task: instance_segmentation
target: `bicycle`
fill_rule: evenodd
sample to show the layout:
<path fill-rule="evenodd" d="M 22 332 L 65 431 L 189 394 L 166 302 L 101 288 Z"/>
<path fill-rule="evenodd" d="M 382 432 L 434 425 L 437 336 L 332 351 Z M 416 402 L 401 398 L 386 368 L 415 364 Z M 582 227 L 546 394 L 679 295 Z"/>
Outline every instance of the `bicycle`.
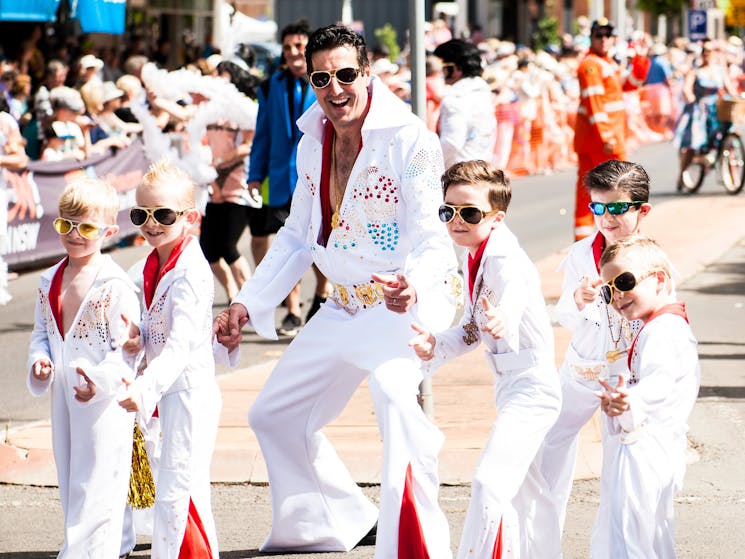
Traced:
<path fill-rule="evenodd" d="M 745 145 L 742 138 L 733 128 L 732 122 L 742 120 L 743 103 L 734 100 L 722 99 L 717 103 L 717 111 L 720 122 L 726 125 L 724 132 L 719 132 L 720 136 L 718 147 L 705 154 L 695 155 L 681 171 L 678 182 L 678 190 L 687 194 L 695 193 L 701 186 L 707 173 L 714 167 L 718 170 L 720 182 L 728 194 L 737 195 L 745 186 Z"/>

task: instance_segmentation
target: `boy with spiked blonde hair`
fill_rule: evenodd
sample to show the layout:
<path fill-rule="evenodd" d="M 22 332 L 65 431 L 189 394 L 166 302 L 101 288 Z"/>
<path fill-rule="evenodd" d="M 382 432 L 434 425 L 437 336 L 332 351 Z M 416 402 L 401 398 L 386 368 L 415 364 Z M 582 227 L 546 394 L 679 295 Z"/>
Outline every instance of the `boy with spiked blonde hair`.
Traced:
<path fill-rule="evenodd" d="M 76 559 L 83 556 L 99 559 L 117 557 L 129 484 L 134 416 L 117 405 L 117 396 L 124 387 L 123 380 L 130 381 L 134 376 L 134 357 L 123 351 L 121 346 L 129 337 L 129 319 L 138 322 L 139 312 L 136 289 L 124 271 L 108 256 L 101 253 L 102 244 L 115 235 L 119 199 L 114 188 L 99 180 L 85 178 L 74 181 L 65 188 L 59 202 L 59 217 L 53 221 L 67 254 L 63 260 L 42 274 L 35 311 L 35 324 L 30 343 L 27 384 L 31 393 L 39 397 L 51 389 L 53 447 L 64 519 L 65 540 L 58 557 Z"/>
<path fill-rule="evenodd" d="M 602 546 L 594 542 L 591 557 L 618 557 L 671 558 L 676 556 L 673 529 L 673 496 L 681 489 L 686 466 L 688 419 L 698 394 L 700 374 L 696 340 L 690 327 L 684 304 L 676 301 L 670 276 L 671 268 L 667 256 L 653 240 L 643 236 L 632 236 L 618 241 L 606 248 L 600 260 L 602 284 L 600 290 L 602 300 L 627 320 L 639 320 L 644 324 L 629 348 L 627 363 L 629 368 L 628 378 L 620 376 L 615 386 L 602 379 L 603 391 L 599 393 L 601 409 L 607 417 L 608 431 L 620 440 L 616 452 L 608 458 L 609 491 L 601 495 L 601 509 L 606 499 L 609 512 L 609 541 Z"/>
<path fill-rule="evenodd" d="M 210 466 L 221 406 L 221 396 L 215 380 L 211 335 L 214 288 L 212 272 L 190 230 L 198 219 L 194 196 L 194 184 L 185 173 L 167 162 L 158 162 L 151 166 L 136 191 L 136 205 L 130 211 L 130 219 L 153 248 L 149 256 L 130 271 L 142 291 L 142 336 L 147 364 L 142 375 L 129 385 L 120 405 L 129 411 L 139 411 L 147 421 L 152 416 L 157 405 L 162 435 L 162 446 L 157 478 L 153 525 L 152 556 L 164 559 L 217 557 L 218 549 L 210 495 Z"/>

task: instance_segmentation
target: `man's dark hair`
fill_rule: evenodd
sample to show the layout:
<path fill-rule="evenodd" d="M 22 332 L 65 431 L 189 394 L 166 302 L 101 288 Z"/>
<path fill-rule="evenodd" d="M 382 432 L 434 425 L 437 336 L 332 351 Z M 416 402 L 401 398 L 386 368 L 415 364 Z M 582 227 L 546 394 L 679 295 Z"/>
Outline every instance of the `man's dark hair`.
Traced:
<path fill-rule="evenodd" d="M 447 63 L 453 63 L 460 69 L 464 77 L 472 77 L 481 76 L 483 72 L 481 54 L 477 46 L 459 39 L 452 39 L 436 47 L 433 54 Z"/>
<path fill-rule="evenodd" d="M 229 74 L 231 83 L 242 93 L 252 99 L 257 99 L 258 93 L 259 79 L 255 76 L 241 67 L 236 63 L 229 60 L 224 60 L 218 64 L 217 69 L 218 74 L 225 72 Z"/>
<path fill-rule="evenodd" d="M 357 60 L 360 67 L 365 68 L 369 66 L 369 62 L 366 45 L 363 37 L 359 34 L 344 26 L 338 25 L 331 25 L 317 29 L 311 35 L 305 52 L 308 74 L 313 73 L 312 58 L 313 54 L 320 51 L 330 50 L 344 46 L 352 48 L 357 51 Z"/>
<path fill-rule="evenodd" d="M 287 35 L 302 35 L 308 37 L 310 36 L 312 30 L 308 21 L 304 19 L 296 21 L 287 25 L 282 29 L 280 39 L 281 43 Z"/>

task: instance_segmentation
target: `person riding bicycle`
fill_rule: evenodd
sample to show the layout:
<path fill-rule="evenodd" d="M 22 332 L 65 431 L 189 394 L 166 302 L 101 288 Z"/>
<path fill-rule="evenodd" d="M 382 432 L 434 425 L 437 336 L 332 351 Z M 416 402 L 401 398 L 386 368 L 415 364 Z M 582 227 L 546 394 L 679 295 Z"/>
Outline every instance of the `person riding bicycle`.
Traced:
<path fill-rule="evenodd" d="M 727 70 L 717 56 L 719 50 L 715 42 L 710 39 L 703 39 L 699 64 L 691 68 L 685 76 L 683 86 L 683 95 L 686 103 L 675 130 L 674 143 L 679 149 L 680 159 L 680 177 L 678 186 L 680 190 L 683 173 L 697 154 L 707 156 L 706 164 L 714 163 L 707 154 L 718 147 L 719 142 L 732 123 L 719 122 L 717 115 L 717 102 L 723 91 L 733 97 L 739 97 L 737 90 L 730 80 Z"/>

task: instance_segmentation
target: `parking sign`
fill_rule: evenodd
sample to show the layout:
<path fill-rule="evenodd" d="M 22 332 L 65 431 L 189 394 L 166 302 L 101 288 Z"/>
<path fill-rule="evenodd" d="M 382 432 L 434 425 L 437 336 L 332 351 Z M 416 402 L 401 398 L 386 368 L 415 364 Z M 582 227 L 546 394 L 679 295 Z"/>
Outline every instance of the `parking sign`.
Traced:
<path fill-rule="evenodd" d="M 689 39 L 692 41 L 697 41 L 702 40 L 706 37 L 707 27 L 707 15 L 706 10 L 700 9 L 692 9 L 688 11 L 688 21 Z"/>

